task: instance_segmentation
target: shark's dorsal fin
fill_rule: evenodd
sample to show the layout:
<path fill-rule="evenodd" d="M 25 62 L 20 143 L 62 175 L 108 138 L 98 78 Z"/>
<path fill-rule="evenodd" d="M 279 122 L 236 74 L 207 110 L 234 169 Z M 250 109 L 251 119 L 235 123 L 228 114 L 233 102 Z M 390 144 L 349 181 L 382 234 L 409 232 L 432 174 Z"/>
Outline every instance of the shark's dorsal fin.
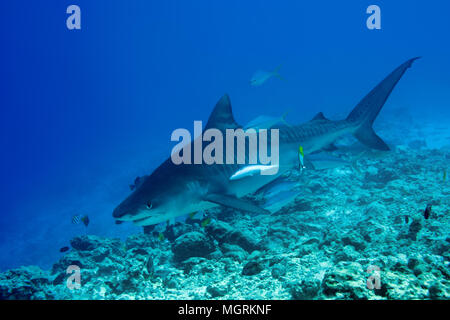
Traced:
<path fill-rule="evenodd" d="M 329 121 L 329 119 L 328 119 L 324 116 L 322 112 L 320 112 L 316 114 L 311 120 L 311 121 L 320 120 L 324 120 Z"/>
<path fill-rule="evenodd" d="M 238 128 L 239 126 L 235 121 L 233 115 L 230 101 L 229 97 L 226 93 L 217 103 L 210 116 L 206 125 L 205 130 L 209 129 L 214 128 L 221 130 Z"/>
<path fill-rule="evenodd" d="M 270 214 L 269 211 L 258 206 L 249 201 L 237 198 L 233 196 L 220 194 L 206 194 L 203 200 L 207 201 L 227 207 L 228 207 L 242 211 L 260 214 Z"/>

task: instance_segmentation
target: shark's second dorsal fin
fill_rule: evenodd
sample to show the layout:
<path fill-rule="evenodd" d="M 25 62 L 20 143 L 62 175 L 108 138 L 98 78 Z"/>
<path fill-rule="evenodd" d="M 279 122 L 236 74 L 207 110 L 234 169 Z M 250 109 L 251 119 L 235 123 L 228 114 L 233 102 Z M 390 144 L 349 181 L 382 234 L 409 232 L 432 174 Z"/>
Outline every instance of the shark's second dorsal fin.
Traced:
<path fill-rule="evenodd" d="M 214 128 L 221 130 L 238 128 L 239 126 L 235 121 L 233 115 L 230 101 L 229 97 L 226 93 L 217 103 L 210 116 L 206 125 L 205 130 L 209 129 Z"/>
<path fill-rule="evenodd" d="M 311 120 L 311 121 L 320 120 L 324 120 L 329 121 L 329 119 L 328 119 L 324 116 L 322 112 L 320 112 L 316 114 Z"/>

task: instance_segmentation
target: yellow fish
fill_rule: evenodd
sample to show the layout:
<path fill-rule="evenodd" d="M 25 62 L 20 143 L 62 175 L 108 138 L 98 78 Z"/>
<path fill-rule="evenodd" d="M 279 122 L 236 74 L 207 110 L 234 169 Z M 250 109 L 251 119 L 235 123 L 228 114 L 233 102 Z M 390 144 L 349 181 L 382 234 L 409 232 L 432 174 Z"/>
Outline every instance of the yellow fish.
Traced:
<path fill-rule="evenodd" d="M 447 177 L 447 173 L 445 169 L 444 168 L 443 175 L 443 182 L 445 182 Z"/>
<path fill-rule="evenodd" d="M 299 146 L 299 151 L 298 149 L 299 157 L 300 167 L 300 171 L 301 171 L 305 168 L 304 163 L 304 154 L 303 147 L 301 146 Z"/>
<path fill-rule="evenodd" d="M 158 239 L 159 241 L 163 241 L 164 239 L 164 235 L 160 232 L 158 235 Z"/>
<path fill-rule="evenodd" d="M 189 214 L 189 218 L 192 219 L 193 219 L 197 212 L 193 212 Z"/>
<path fill-rule="evenodd" d="M 209 218 L 204 219 L 201 223 L 201 227 L 203 227 L 203 228 L 207 226 L 211 221 L 211 218 L 207 217 Z"/>

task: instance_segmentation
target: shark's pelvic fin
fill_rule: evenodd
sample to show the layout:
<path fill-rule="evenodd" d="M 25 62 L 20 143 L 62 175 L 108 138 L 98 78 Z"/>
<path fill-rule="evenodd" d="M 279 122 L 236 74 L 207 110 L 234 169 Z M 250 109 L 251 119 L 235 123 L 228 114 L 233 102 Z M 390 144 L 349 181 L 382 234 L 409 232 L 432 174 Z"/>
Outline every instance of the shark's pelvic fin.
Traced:
<path fill-rule="evenodd" d="M 322 150 L 332 152 L 330 151 L 334 151 L 338 149 L 338 148 L 332 143 L 327 146 L 323 148 L 322 149 Z"/>
<path fill-rule="evenodd" d="M 209 194 L 204 196 L 204 200 L 227 207 L 242 211 L 260 214 L 270 214 L 270 212 L 248 201 L 234 197 L 229 195 L 215 194 Z"/>
<path fill-rule="evenodd" d="M 240 127 L 235 121 L 233 115 L 229 96 L 226 93 L 217 103 L 210 116 L 206 125 L 205 130 L 212 128 L 215 128 L 220 130 L 231 129 Z"/>
<path fill-rule="evenodd" d="M 354 136 L 362 143 L 371 148 L 379 150 L 389 150 L 389 148 L 385 142 L 373 131 L 372 126 L 373 123 L 390 94 L 405 72 L 418 57 L 416 57 L 407 61 L 398 67 L 365 96 L 353 110 L 346 119 L 346 121 L 354 125 L 356 129 L 355 128 Z"/>
<path fill-rule="evenodd" d="M 311 154 L 305 157 L 305 167 L 309 169 L 316 170 L 325 170 L 332 169 L 347 165 L 350 163 L 342 159 L 322 152 L 318 154 Z"/>

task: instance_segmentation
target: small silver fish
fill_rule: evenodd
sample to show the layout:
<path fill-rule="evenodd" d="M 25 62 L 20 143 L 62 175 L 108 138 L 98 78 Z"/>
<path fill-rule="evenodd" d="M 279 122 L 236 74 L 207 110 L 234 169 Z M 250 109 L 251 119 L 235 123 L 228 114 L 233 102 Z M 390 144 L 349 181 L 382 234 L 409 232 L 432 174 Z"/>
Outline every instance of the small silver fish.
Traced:
<path fill-rule="evenodd" d="M 263 84 L 269 79 L 273 77 L 276 77 L 283 80 L 285 79 L 281 77 L 278 72 L 281 66 L 278 66 L 274 71 L 270 72 L 260 70 L 255 73 L 252 77 L 249 83 L 253 86 L 259 86 Z"/>

